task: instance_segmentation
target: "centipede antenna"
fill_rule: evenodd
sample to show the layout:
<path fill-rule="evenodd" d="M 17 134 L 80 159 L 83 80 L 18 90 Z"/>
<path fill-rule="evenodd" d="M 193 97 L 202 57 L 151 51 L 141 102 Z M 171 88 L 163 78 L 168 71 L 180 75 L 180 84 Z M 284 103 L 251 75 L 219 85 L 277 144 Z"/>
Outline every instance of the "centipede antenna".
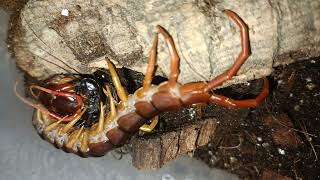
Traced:
<path fill-rule="evenodd" d="M 36 37 L 39 41 L 41 41 L 47 48 L 51 48 L 36 34 L 37 33 L 33 30 L 35 29 L 32 29 L 30 25 L 27 21 L 22 12 L 21 14 L 21 18 L 24 19 L 25 23 L 26 21 L 26 24 L 28 27 Z"/>
<path fill-rule="evenodd" d="M 77 73 L 79 74 L 81 73 L 66 63 L 61 59 L 57 57 L 49 52 L 45 50 L 41 47 L 37 45 L 40 49 L 48 54 L 63 64 Z M 27 26 L 32 32 L 38 40 L 44 44 L 47 48 L 52 50 L 36 33 L 30 26 L 23 14 L 21 12 L 21 18 L 25 21 Z M 59 65 L 55 63 L 51 62 L 47 60 L 45 60 L 45 61 L 58 66 L 59 67 L 65 70 L 67 69 L 63 68 Z M 36 56 L 42 58 L 40 59 L 45 59 L 39 56 L 35 54 Z M 67 70 L 67 72 L 71 72 L 69 71 Z"/>
<path fill-rule="evenodd" d="M 56 56 L 45 50 L 41 47 L 37 45 L 37 47 L 38 47 L 45 52 L 51 56 L 55 59 L 62 63 L 66 66 L 71 69 L 76 73 L 81 74 L 81 73 L 74 68 L 69 65 L 66 63 L 61 59 Z M 37 57 L 39 57 L 38 54 Z M 59 66 L 60 68 L 62 67 L 60 66 Z M 44 59 L 43 57 L 42 59 Z"/>

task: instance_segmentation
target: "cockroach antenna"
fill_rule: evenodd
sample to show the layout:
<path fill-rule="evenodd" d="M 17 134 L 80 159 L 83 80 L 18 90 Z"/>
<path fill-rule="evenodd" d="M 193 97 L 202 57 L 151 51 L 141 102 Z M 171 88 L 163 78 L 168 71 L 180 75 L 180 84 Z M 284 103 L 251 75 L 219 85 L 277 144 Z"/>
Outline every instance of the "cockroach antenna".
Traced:
<path fill-rule="evenodd" d="M 81 73 L 63 61 L 63 60 L 42 48 L 41 46 L 37 45 L 35 45 L 43 51 L 48 54 L 52 57 L 60 62 L 75 72 L 79 74 Z M 30 25 L 24 16 L 22 12 L 21 14 L 21 18 L 25 21 L 27 26 L 32 32 L 37 39 L 49 49 L 53 51 L 52 48 L 49 47 L 37 34 L 34 30 L 35 29 L 32 29 Z M 46 61 L 47 62 L 57 66 L 62 69 L 71 74 L 73 73 L 71 72 L 65 68 L 59 65 L 58 64 L 45 59 L 34 53 L 33 53 L 35 56 L 41 59 Z"/>

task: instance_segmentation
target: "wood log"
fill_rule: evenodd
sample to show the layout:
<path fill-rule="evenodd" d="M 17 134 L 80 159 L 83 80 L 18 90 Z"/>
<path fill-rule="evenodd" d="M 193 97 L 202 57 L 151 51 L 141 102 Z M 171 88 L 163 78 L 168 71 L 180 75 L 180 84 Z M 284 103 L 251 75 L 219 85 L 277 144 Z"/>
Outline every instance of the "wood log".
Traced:
<path fill-rule="evenodd" d="M 216 119 L 212 118 L 209 118 L 204 120 L 195 122 L 182 127 L 176 130 L 163 133 L 159 135 L 153 136 L 146 136 L 132 140 L 132 150 L 131 155 L 133 159 L 132 160 L 134 166 L 139 169 L 157 169 L 162 167 L 166 163 L 176 158 L 181 154 L 185 154 L 194 150 L 197 148 L 208 144 L 212 137 L 215 135 L 215 131 L 218 124 Z"/>
<path fill-rule="evenodd" d="M 250 32 L 252 55 L 241 69 L 237 77 L 225 84 L 241 82 L 265 76 L 270 74 L 273 66 L 288 63 L 295 59 L 320 55 L 320 0 L 281 1 L 271 0 L 265 1 L 261 0 L 255 1 L 246 0 L 242 1 L 184 0 L 171 0 L 167 1 L 155 0 L 112 0 L 108 1 L 98 0 L 89 1 L 82 0 L 60 1 L 46 0 L 42 1 L 30 0 L 21 11 L 19 16 L 13 24 L 18 25 L 12 28 L 11 37 L 14 37 L 12 45 L 17 59 L 18 66 L 30 75 L 39 79 L 43 79 L 53 74 L 74 72 L 89 73 L 100 67 L 105 68 L 105 56 L 110 57 L 120 67 L 124 66 L 140 72 L 145 72 L 148 56 L 155 30 L 155 26 L 159 24 L 165 27 L 173 36 L 181 58 L 181 73 L 179 79 L 180 83 L 209 80 L 228 69 L 235 59 L 240 51 L 239 28 L 222 13 L 222 9 L 230 9 L 238 13 L 249 26 Z M 161 39 L 159 49 L 157 74 L 167 76 L 169 72 L 169 54 Z"/>

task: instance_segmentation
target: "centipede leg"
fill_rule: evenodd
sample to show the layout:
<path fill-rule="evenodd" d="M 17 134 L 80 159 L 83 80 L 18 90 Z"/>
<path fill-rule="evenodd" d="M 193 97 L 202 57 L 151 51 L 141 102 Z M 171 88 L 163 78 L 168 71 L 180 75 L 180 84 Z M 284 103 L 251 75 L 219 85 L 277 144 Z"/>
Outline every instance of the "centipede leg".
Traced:
<path fill-rule="evenodd" d="M 84 128 L 83 125 L 80 130 L 76 130 L 73 132 L 71 134 L 69 138 L 67 143 L 66 144 L 66 148 L 69 149 L 73 149 L 74 146 L 77 141 L 78 140 L 79 140 L 82 134 L 82 132 Z"/>
<path fill-rule="evenodd" d="M 251 53 L 250 51 L 249 34 L 248 27 L 244 21 L 234 12 L 230 10 L 225 10 L 224 12 L 238 25 L 240 29 L 241 45 L 242 49 L 240 53 L 232 67 L 228 70 L 215 78 L 209 82 L 208 83 L 204 89 L 205 92 L 209 92 L 214 88 L 219 86 L 224 82 L 232 78 L 238 71 L 243 64 L 247 59 Z"/>
<path fill-rule="evenodd" d="M 91 130 L 90 135 L 94 136 L 95 135 L 99 133 L 103 130 L 104 126 L 104 119 L 105 121 L 104 112 L 104 107 L 102 102 L 100 102 L 100 112 L 99 119 L 98 123 L 96 127 L 94 126 Z"/>
<path fill-rule="evenodd" d="M 143 85 L 142 89 L 138 91 L 140 97 L 144 96 L 144 93 L 149 90 L 149 89 L 151 85 L 152 79 L 154 74 L 156 62 L 157 51 L 158 43 L 158 32 L 154 37 L 153 44 L 149 54 L 149 60 L 147 68 L 145 75 L 145 77 L 143 81 Z"/>
<path fill-rule="evenodd" d="M 152 48 L 150 52 L 149 61 L 143 84 L 143 88 L 139 90 L 138 91 L 138 96 L 140 97 L 144 96 L 144 94 L 150 87 L 154 72 L 156 61 L 157 50 L 158 44 L 158 39 L 159 33 L 163 36 L 168 47 L 171 58 L 171 63 L 169 80 L 168 83 L 169 87 L 173 87 L 176 85 L 178 76 L 180 72 L 179 69 L 180 58 L 179 57 L 172 38 L 170 34 L 162 27 L 158 25 L 157 27 L 159 32 L 155 35 Z M 150 132 L 154 129 L 158 122 L 158 116 L 155 116 L 152 120 L 151 125 L 145 124 L 139 128 L 141 130 L 146 132 Z"/>
<path fill-rule="evenodd" d="M 110 73 L 112 77 L 112 81 L 116 89 L 117 93 L 117 94 L 119 97 L 122 103 L 126 104 L 128 99 L 127 94 L 122 85 L 120 81 L 120 79 L 116 71 L 116 69 L 112 62 L 107 58 L 106 59 L 109 70 Z"/>
<path fill-rule="evenodd" d="M 150 125 L 146 124 L 145 124 L 139 128 L 141 131 L 150 132 L 154 129 L 158 122 L 159 117 L 157 116 L 155 116 L 152 120 L 151 124 Z"/>
<path fill-rule="evenodd" d="M 60 134 L 63 134 L 68 132 L 76 123 L 81 117 L 84 113 L 86 110 L 86 108 L 82 108 L 84 109 L 78 114 L 73 118 L 75 119 L 73 119 L 69 122 L 61 129 Z"/>
<path fill-rule="evenodd" d="M 178 77 L 180 72 L 179 67 L 180 59 L 176 50 L 174 42 L 171 36 L 162 26 L 158 25 L 157 27 L 158 31 L 155 36 L 153 41 L 153 45 L 150 51 L 149 56 L 149 61 L 147 69 L 143 83 L 143 88 L 137 92 L 139 96 L 143 96 L 146 91 L 148 90 L 151 85 L 151 83 L 155 69 L 157 51 L 158 43 L 158 39 L 159 33 L 163 36 L 167 45 L 171 59 L 171 63 L 169 79 L 168 83 L 169 87 L 174 87 L 177 82 Z"/>
<path fill-rule="evenodd" d="M 173 40 L 171 36 L 162 26 L 158 25 L 157 27 L 159 32 L 165 39 L 165 41 L 168 47 L 169 53 L 171 57 L 170 74 L 168 84 L 170 87 L 174 87 L 176 85 L 177 81 L 180 71 L 179 69 L 180 59 L 178 54 Z"/>
<path fill-rule="evenodd" d="M 269 92 L 269 83 L 267 79 L 265 77 L 264 80 L 264 84 L 262 89 L 258 96 L 254 99 L 240 100 L 236 100 L 220 95 L 213 93 L 209 100 L 210 102 L 214 102 L 220 105 L 230 107 L 254 107 L 256 106 L 268 96 Z"/>
<path fill-rule="evenodd" d="M 110 89 L 107 85 L 106 87 L 106 91 L 104 88 L 103 90 L 107 97 L 109 97 L 109 102 L 110 110 L 106 120 L 105 119 L 104 126 L 110 123 L 114 117 L 116 117 L 117 114 L 115 102 L 114 97 L 113 99 L 112 94 Z"/>

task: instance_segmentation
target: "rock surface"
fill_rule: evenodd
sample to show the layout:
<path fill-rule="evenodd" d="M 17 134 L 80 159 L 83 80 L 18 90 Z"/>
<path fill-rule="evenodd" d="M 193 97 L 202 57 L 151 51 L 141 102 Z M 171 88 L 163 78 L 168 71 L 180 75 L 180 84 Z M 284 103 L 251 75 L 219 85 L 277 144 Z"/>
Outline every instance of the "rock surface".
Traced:
<path fill-rule="evenodd" d="M 131 0 L 94 0 L 90 1 L 80 0 L 60 1 L 46 0 L 42 1 L 30 0 L 22 10 L 13 32 L 14 40 L 12 45 L 17 59 L 18 66 L 30 75 L 39 79 L 43 79 L 53 74 L 70 72 L 91 73 L 97 67 L 106 67 L 104 59 L 106 55 L 110 57 L 118 67 L 124 66 L 143 73 L 146 67 L 148 54 L 151 47 L 156 25 L 160 24 L 168 30 L 174 39 L 181 58 L 181 73 L 179 79 L 181 83 L 210 80 L 230 67 L 240 51 L 240 37 L 238 27 L 222 13 L 222 9 L 230 9 L 238 13 L 249 26 L 252 54 L 233 80 L 229 81 L 228 84 L 259 78 L 270 74 L 273 66 L 290 62 L 293 56 L 296 59 L 320 55 L 320 0 L 282 1 L 271 0 L 267 1 L 221 1 L 217 2 L 212 0 L 143 0 L 139 1 Z M 159 49 L 157 74 L 167 76 L 169 72 L 169 55 L 161 37 Z"/>

